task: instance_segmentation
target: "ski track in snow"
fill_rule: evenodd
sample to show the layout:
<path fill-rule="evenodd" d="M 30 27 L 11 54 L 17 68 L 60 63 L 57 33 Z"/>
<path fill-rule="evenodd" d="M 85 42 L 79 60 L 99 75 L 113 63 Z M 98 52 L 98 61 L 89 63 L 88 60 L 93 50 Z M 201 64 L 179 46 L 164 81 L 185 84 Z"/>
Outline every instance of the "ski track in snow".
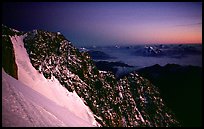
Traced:
<path fill-rule="evenodd" d="M 3 88 L 3 100 L 5 100 L 3 104 L 3 112 L 9 107 L 11 108 L 10 111 L 15 114 L 11 119 L 13 120 L 11 121 L 15 121 L 15 115 L 16 115 L 27 122 L 24 123 L 26 123 L 30 126 L 44 126 L 42 125 L 49 126 L 79 126 L 91 126 L 85 121 L 75 115 L 67 109 L 60 106 L 45 97 L 32 89 L 11 77 L 4 72 L 2 73 L 3 80 L 2 84 Z M 3 115 L 3 121 L 5 116 L 6 115 Z M 25 126 L 23 125 L 25 124 L 21 125 L 19 126 Z M 12 105 L 11 107 L 8 105 Z M 51 120 L 49 119 L 47 118 L 51 118 Z M 50 120 L 50 122 L 47 121 Z M 42 114 L 44 115 L 39 115 Z"/>
<path fill-rule="evenodd" d="M 17 66 L 18 66 L 18 81 L 8 75 L 2 71 L 2 75 L 4 76 L 2 81 L 3 85 L 3 91 L 2 89 L 3 97 L 3 121 L 3 126 L 72 126 L 96 126 L 98 123 L 95 121 L 94 116 L 90 109 L 83 102 L 76 92 L 70 92 L 64 87 L 63 87 L 55 77 L 51 80 L 48 80 L 34 68 L 30 62 L 30 60 L 26 50 L 24 46 L 23 40 L 26 35 L 21 36 L 14 36 L 10 37 L 13 44 Z M 14 108 L 10 110 L 14 106 L 16 107 Z"/>

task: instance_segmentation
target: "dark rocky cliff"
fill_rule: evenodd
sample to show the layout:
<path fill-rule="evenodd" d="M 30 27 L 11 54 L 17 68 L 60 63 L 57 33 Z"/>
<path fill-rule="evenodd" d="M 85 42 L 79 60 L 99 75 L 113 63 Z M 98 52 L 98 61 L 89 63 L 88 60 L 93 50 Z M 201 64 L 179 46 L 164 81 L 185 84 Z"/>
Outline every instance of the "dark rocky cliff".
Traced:
<path fill-rule="evenodd" d="M 18 79 L 18 75 L 17 73 L 18 71 L 17 66 L 15 60 L 15 55 L 12 42 L 11 41 L 10 36 L 16 35 L 21 33 L 16 32 L 9 28 L 3 25 L 2 26 L 2 67 L 4 68 L 5 72 L 6 72 L 13 77 L 17 79 Z"/>

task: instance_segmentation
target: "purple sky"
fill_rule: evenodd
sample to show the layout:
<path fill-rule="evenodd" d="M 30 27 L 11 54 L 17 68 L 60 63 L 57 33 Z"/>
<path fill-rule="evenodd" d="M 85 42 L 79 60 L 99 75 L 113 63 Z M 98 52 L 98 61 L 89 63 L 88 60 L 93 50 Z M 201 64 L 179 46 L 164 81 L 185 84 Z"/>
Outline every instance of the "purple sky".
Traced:
<path fill-rule="evenodd" d="M 155 43 L 202 43 L 202 2 L 196 2 L 143 2 L 91 2 L 52 2 L 20 3 L 14 2 L 16 3 L 3 3 L 2 10 L 2 23 L 8 26 L 19 30 L 26 31 L 37 29 L 42 29 L 55 32 L 59 31 L 68 39 L 76 45 L 81 46 L 94 45 L 98 46 L 105 45 L 128 44 Z"/>

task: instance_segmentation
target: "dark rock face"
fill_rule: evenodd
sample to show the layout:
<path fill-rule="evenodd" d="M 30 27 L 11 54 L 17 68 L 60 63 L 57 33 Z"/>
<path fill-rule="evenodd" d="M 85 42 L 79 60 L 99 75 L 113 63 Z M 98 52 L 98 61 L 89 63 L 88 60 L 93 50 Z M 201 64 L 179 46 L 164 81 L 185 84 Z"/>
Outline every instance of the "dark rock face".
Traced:
<path fill-rule="evenodd" d="M 14 29 L 12 29 L 2 24 L 2 35 L 10 35 L 8 36 L 20 35 L 24 34 L 24 32 L 18 31 Z"/>
<path fill-rule="evenodd" d="M 87 52 L 81 52 L 77 49 L 62 35 L 57 33 L 49 32 L 41 30 L 35 30 L 27 33 L 27 37 L 25 37 L 24 41 L 24 45 L 30 58 L 32 65 L 48 79 L 52 79 L 53 76 L 58 79 L 60 83 L 64 86 L 71 92 L 75 91 L 84 101 L 85 104 L 90 107 L 90 108 L 95 115 L 95 119 L 103 126 L 112 127 L 138 127 L 175 126 L 180 126 L 173 113 L 166 107 L 161 98 L 158 89 L 154 86 L 147 80 L 141 77 L 135 73 L 132 73 L 121 79 L 117 81 L 114 75 L 110 72 L 99 71 L 94 64 L 92 60 Z"/>
<path fill-rule="evenodd" d="M 2 25 L 2 66 L 4 69 L 6 73 L 7 73 L 13 77 L 17 79 L 18 79 L 17 66 L 15 60 L 15 55 L 12 42 L 11 41 L 9 35 L 15 35 L 15 32 L 14 32 L 7 27 Z"/>
<path fill-rule="evenodd" d="M 133 72 L 134 73 L 130 73 L 130 75 L 126 76 L 122 79 L 119 80 L 118 86 L 120 90 L 125 97 L 123 97 L 122 103 L 128 103 L 123 106 L 127 105 L 126 107 L 127 109 L 123 111 L 128 111 L 129 107 L 131 106 L 133 111 L 140 116 L 140 115 L 144 118 L 139 120 L 139 126 L 143 125 L 144 123 L 147 124 L 143 126 L 157 127 L 158 126 L 163 127 L 174 126 L 178 126 L 177 122 L 174 118 L 173 114 L 164 104 L 160 96 L 159 89 L 154 86 L 146 79 Z M 130 114 L 126 114 L 126 112 L 123 112 L 123 115 L 127 117 L 124 118 L 128 119 L 131 118 L 131 112 Z M 138 121 L 137 117 L 132 121 Z"/>

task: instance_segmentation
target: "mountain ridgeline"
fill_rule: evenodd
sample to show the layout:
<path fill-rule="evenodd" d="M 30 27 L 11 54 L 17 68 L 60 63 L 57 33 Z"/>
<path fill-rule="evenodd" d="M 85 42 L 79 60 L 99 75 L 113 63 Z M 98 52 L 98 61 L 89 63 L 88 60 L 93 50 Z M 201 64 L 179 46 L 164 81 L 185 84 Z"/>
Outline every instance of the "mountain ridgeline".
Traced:
<path fill-rule="evenodd" d="M 20 33 L 25 35 L 24 42 L 24 46 L 26 49 L 33 67 L 41 73 L 48 79 L 52 79 L 53 76 L 58 79 L 62 86 L 66 87 L 68 91 L 72 92 L 75 91 L 78 95 L 91 110 L 94 114 L 96 120 L 104 127 L 165 127 L 180 126 L 179 122 L 176 119 L 173 112 L 165 105 L 160 95 L 159 89 L 153 85 L 150 81 L 140 76 L 134 72 L 131 73 L 118 80 L 115 77 L 113 73 L 105 71 L 99 71 L 91 58 L 87 52 L 79 52 L 79 50 L 73 46 L 71 42 L 64 37 L 60 32 L 50 32 L 42 30 L 34 30 L 26 33 Z M 2 35 L 8 35 L 10 34 L 4 33 Z M 6 45 L 2 44 L 3 49 Z M 2 29 L 6 29 L 2 25 Z M 7 73 L 11 75 L 8 71 Z"/>

